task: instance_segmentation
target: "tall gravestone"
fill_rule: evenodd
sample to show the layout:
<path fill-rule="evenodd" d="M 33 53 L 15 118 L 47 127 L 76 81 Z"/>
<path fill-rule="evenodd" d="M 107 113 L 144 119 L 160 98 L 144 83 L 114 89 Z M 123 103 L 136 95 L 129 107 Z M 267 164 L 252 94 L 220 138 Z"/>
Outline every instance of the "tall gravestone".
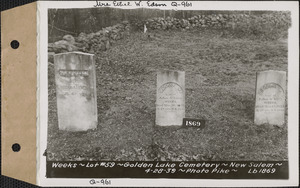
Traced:
<path fill-rule="evenodd" d="M 183 119 L 185 116 L 185 72 L 181 71 L 158 71 L 157 74 L 157 86 L 156 109 L 156 125 L 163 126 L 174 126 L 172 125 L 178 126 L 182 125 Z"/>
<path fill-rule="evenodd" d="M 59 130 L 78 131 L 85 131 L 89 129 L 95 129 L 97 126 L 97 107 L 96 86 L 95 67 L 93 58 L 92 54 L 83 53 L 79 52 L 72 52 L 68 53 L 63 53 L 54 55 L 55 77 L 56 85 L 57 107 Z"/>
<path fill-rule="evenodd" d="M 256 93 L 255 114 L 255 118 L 254 123 L 258 125 L 266 123 L 274 125 L 282 126 L 285 121 L 285 114 L 286 92 L 286 72 L 282 71 L 263 71 L 257 73 L 256 84 Z"/>

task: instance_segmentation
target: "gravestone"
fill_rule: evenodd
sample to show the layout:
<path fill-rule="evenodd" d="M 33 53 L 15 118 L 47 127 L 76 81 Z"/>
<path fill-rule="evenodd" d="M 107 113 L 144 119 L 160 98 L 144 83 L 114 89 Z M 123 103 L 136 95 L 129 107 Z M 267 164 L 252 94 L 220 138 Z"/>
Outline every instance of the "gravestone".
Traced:
<path fill-rule="evenodd" d="M 57 107 L 59 130 L 76 131 L 85 131 L 89 129 L 95 129 L 97 126 L 97 105 L 96 88 L 95 67 L 93 58 L 92 54 L 83 53 L 79 52 L 72 52 L 68 53 L 63 53 L 54 55 L 55 77 L 56 87 Z"/>
<path fill-rule="evenodd" d="M 181 71 L 157 71 L 157 85 L 156 108 L 156 125 L 163 126 L 181 126 L 185 115 L 185 72 Z"/>
<path fill-rule="evenodd" d="M 285 114 L 286 92 L 286 72 L 282 71 L 263 71 L 257 73 L 256 84 L 256 96 L 255 113 L 255 117 L 254 124 L 260 125 L 266 123 L 273 125 L 283 126 L 285 119 Z"/>

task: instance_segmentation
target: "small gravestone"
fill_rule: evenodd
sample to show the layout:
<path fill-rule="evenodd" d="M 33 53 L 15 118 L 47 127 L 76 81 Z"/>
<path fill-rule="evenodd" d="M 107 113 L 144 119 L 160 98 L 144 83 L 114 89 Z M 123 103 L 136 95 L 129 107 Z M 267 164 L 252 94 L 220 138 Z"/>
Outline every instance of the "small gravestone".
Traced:
<path fill-rule="evenodd" d="M 255 114 L 255 118 L 254 123 L 258 125 L 267 123 L 268 124 L 282 126 L 285 121 L 285 114 L 286 92 L 286 72 L 282 71 L 265 71 L 257 73 L 256 88 L 256 95 Z"/>
<path fill-rule="evenodd" d="M 85 131 L 89 129 L 95 129 L 97 126 L 97 105 L 96 88 L 95 67 L 93 57 L 93 55 L 91 54 L 76 52 L 66 53 L 56 54 L 54 57 L 55 74 L 57 102 L 58 122 L 60 130 L 75 131 Z"/>
<path fill-rule="evenodd" d="M 185 115 L 185 72 L 181 71 L 158 71 L 157 74 L 157 87 L 156 110 L 156 125 L 163 126 L 181 126 Z"/>

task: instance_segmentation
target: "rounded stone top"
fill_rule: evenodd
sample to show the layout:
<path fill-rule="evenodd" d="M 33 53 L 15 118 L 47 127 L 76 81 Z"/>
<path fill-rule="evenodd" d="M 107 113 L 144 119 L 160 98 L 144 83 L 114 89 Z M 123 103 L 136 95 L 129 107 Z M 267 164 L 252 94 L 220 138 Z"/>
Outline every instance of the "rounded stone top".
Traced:
<path fill-rule="evenodd" d="M 67 52 L 55 54 L 53 55 L 56 56 L 61 55 L 74 54 L 87 55 L 94 56 L 95 54 L 86 53 L 77 51 L 72 51 L 74 52 Z"/>
<path fill-rule="evenodd" d="M 170 72 L 171 73 L 172 72 L 185 73 L 185 71 L 173 70 L 158 70 L 157 72 L 163 73 L 167 73 Z"/>
<path fill-rule="evenodd" d="M 279 73 L 286 73 L 286 71 L 276 70 L 267 70 L 263 71 L 256 72 L 258 73 L 266 73 L 270 72 Z"/>

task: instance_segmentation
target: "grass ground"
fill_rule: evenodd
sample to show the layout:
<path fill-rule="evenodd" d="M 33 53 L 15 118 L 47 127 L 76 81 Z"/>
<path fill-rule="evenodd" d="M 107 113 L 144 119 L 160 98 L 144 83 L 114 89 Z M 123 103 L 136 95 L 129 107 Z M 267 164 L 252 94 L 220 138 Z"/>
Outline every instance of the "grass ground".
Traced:
<path fill-rule="evenodd" d="M 67 132 L 58 130 L 55 87 L 53 66 L 49 65 L 49 107 L 48 160 L 182 160 L 287 160 L 287 124 L 283 128 L 267 125 L 256 126 L 253 122 L 254 118 L 255 88 L 256 72 L 266 70 L 282 70 L 287 71 L 287 43 L 283 40 L 265 41 L 223 36 L 217 31 L 195 31 L 172 31 L 157 32 L 154 37 L 149 40 L 141 33 L 132 33 L 128 38 L 118 41 L 108 51 L 96 53 L 97 102 L 98 106 L 98 129 L 80 133 Z M 156 71 L 163 69 L 186 71 L 186 117 L 205 119 L 206 125 L 205 129 L 172 127 L 155 127 Z"/>

